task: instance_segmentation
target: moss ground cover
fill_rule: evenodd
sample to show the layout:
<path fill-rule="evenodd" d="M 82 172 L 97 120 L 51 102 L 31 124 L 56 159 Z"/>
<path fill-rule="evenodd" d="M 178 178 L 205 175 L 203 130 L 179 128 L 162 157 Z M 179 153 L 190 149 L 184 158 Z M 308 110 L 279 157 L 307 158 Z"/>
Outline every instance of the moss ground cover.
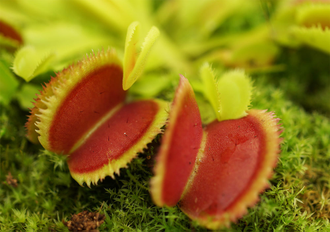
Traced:
<path fill-rule="evenodd" d="M 257 63 L 249 66 L 242 66 L 242 61 L 228 60 L 210 53 L 217 48 L 226 48 L 217 54 L 245 53 L 233 44 L 241 42 L 238 37 L 218 37 L 219 34 L 238 32 L 246 28 L 250 29 L 264 22 L 268 22 L 276 10 L 276 5 L 272 5 L 267 1 L 261 1 L 259 7 L 251 6 L 248 11 L 240 10 L 234 6 L 226 6 L 222 16 L 217 18 L 217 22 L 220 26 L 213 27 L 211 23 L 199 31 L 196 37 L 191 36 L 194 32 L 192 25 L 200 25 L 188 16 L 194 9 L 187 10 L 182 16 L 172 17 L 178 8 L 186 5 L 173 6 L 165 3 L 152 5 L 153 19 L 163 26 L 163 35 L 169 34 L 171 38 L 160 39 L 160 44 L 167 45 L 170 40 L 176 41 L 176 47 L 169 46 L 167 50 L 155 48 L 172 58 L 162 60 L 153 59 L 141 81 L 136 83 L 138 87 L 145 86 L 145 92 L 133 87 L 128 98 L 139 98 L 142 94 L 165 100 L 171 101 L 181 72 L 196 79 L 200 65 L 207 59 L 217 70 L 226 70 L 233 67 L 246 67 L 253 82 L 254 88 L 251 105 L 256 109 L 267 109 L 274 112 L 281 120 L 283 130 L 280 156 L 268 189 L 260 195 L 260 202 L 236 223 L 232 223 L 231 228 L 224 228 L 219 231 L 330 231 L 330 98 L 330 54 L 307 47 L 278 47 L 278 54 L 270 65 Z M 62 221 L 69 221 L 72 215 L 83 211 L 98 212 L 105 215 L 104 223 L 97 229 L 101 231 L 208 231 L 191 220 L 178 208 L 159 208 L 153 203 L 149 193 L 149 183 L 156 154 L 161 140 L 159 134 L 147 148 L 113 179 L 109 177 L 90 188 L 80 186 L 70 175 L 65 156 L 60 156 L 45 150 L 42 146 L 33 144 L 25 138 L 26 131 L 24 125 L 27 119 L 29 102 L 40 87 L 40 83 L 46 82 L 57 71 L 81 57 L 81 53 L 104 46 L 123 47 L 124 43 L 123 35 L 127 28 L 125 21 L 106 18 L 102 12 L 101 5 L 95 4 L 95 8 L 89 8 L 87 1 L 70 1 L 75 6 L 79 5 L 79 9 L 72 14 L 72 19 L 65 24 L 61 15 L 56 13 L 59 8 L 66 12 L 69 8 L 53 3 L 53 11 L 46 7 L 48 13 L 44 13 L 30 7 L 25 9 L 23 15 L 17 14 L 7 3 L 0 6 L 0 14 L 22 23 L 14 26 L 18 31 L 23 30 L 19 25 L 31 25 L 39 17 L 50 17 L 58 23 L 51 33 L 71 32 L 85 39 L 72 48 L 72 41 L 65 46 L 47 37 L 46 25 L 38 24 L 25 33 L 25 39 L 30 43 L 37 33 L 41 33 L 49 43 L 53 42 L 58 52 L 56 58 L 50 55 L 44 57 L 46 45 L 41 43 L 35 44 L 40 60 L 46 59 L 35 78 L 27 83 L 11 70 L 15 54 L 13 46 L 0 47 L 0 89 L 2 94 L 4 85 L 7 92 L 0 97 L 0 231 L 69 231 Z M 192 81 L 204 123 L 213 117 L 211 107 L 198 89 L 198 85 Z M 77 29 L 74 23 L 79 22 L 79 14 L 88 15 L 92 18 L 85 25 L 91 33 Z M 141 22 L 148 22 L 150 14 L 140 18 Z M 143 12 L 147 6 L 139 5 L 136 11 Z M 150 93 L 148 83 L 153 85 L 157 91 Z M 206 13 L 200 12 L 199 16 L 208 22 Z M 36 14 L 35 18 L 27 17 L 32 11 Z M 101 32 L 105 33 L 101 39 L 97 36 Z M 163 79 L 159 82 L 155 81 L 155 76 Z M 178 28 L 170 27 L 175 21 Z M 215 17 L 210 10 L 209 18 Z M 106 29 L 110 24 L 113 30 Z M 73 49 L 67 53 L 68 46 Z M 158 65 L 164 61 L 167 65 Z M 233 43 L 228 45 L 229 38 Z M 10 81 L 4 82 L 2 77 Z M 270 48 L 274 47 L 265 42 Z M 222 47 L 221 43 L 229 46 Z M 119 9 L 124 6 L 119 4 Z"/>
<path fill-rule="evenodd" d="M 188 231 L 194 228 L 197 232 L 205 230 L 190 222 L 186 216 L 176 208 L 172 209 L 162 209 L 155 207 L 150 198 L 148 190 L 148 184 L 151 173 L 148 161 L 154 152 L 152 147 L 129 165 L 128 169 L 121 171 L 121 175 L 114 180 L 108 178 L 100 184 L 90 189 L 81 187 L 71 178 L 63 157 L 55 155 L 29 143 L 24 136 L 25 112 L 20 110 L 17 103 L 13 102 L 10 107 L 1 107 L 1 208 L 0 223 L 2 231 L 21 230 L 45 230 L 50 229 L 66 231 L 61 219 L 67 219 L 71 214 L 86 210 L 98 211 L 106 214 L 106 219 L 101 228 L 113 229 L 114 231 L 127 230 L 167 230 Z M 275 111 L 280 118 L 284 128 L 282 150 L 271 188 L 261 195 L 261 202 L 228 231 L 242 230 L 249 231 L 258 230 L 262 231 L 285 230 L 301 231 L 308 227 L 312 230 L 329 228 L 329 179 L 330 153 L 329 149 L 330 119 L 317 112 L 308 113 L 300 106 L 291 102 L 283 91 L 269 84 L 269 77 L 263 76 L 255 79 L 256 90 L 253 105 Z M 19 186 L 13 187 L 6 183 L 6 176 L 10 172 L 17 181 Z"/>

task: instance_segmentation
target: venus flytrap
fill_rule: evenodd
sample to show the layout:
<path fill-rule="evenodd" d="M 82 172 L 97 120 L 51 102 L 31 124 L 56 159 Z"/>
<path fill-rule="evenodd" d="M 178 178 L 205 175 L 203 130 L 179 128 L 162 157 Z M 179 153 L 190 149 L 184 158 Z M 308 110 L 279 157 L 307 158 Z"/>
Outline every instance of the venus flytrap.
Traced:
<path fill-rule="evenodd" d="M 155 174 L 151 181 L 151 192 L 154 202 L 159 206 L 173 206 L 177 204 L 186 215 L 200 224 L 210 229 L 216 229 L 229 225 L 247 213 L 247 207 L 252 206 L 258 201 L 258 194 L 268 187 L 268 180 L 277 161 L 277 156 L 279 152 L 280 134 L 278 122 L 273 113 L 268 113 L 264 110 L 247 110 L 250 102 L 252 87 L 251 82 L 242 71 L 233 71 L 225 74 L 217 83 L 209 66 L 205 64 L 201 70 L 201 75 L 206 88 L 207 98 L 213 101 L 214 108 L 219 118 L 203 127 L 194 93 L 187 79 L 182 76 L 178 87 L 176 91 L 169 117 L 169 121 L 157 157 L 157 162 L 154 170 Z"/>
<path fill-rule="evenodd" d="M 27 24 L 32 24 L 34 20 L 32 16 L 26 12 L 20 12 L 16 9 L 21 9 L 14 2 L 2 1 L 0 7 L 0 48 L 3 47 L 12 51 L 16 50 L 19 47 L 26 43 L 23 33 L 24 29 Z"/>
<path fill-rule="evenodd" d="M 200 64 L 206 61 L 211 62 L 215 65 L 227 67 L 245 69 L 248 73 L 257 72 L 276 71 L 279 67 L 273 64 L 280 51 L 280 50 L 276 43 L 271 38 L 272 30 L 266 22 L 249 31 L 238 33 L 225 37 L 218 38 L 218 41 L 214 41 L 214 46 L 219 43 L 220 48 L 215 48 L 208 53 L 199 57 L 195 64 Z"/>
<path fill-rule="evenodd" d="M 0 18 L 0 47 L 3 47 L 16 48 L 23 43 L 23 40 L 21 34 L 17 31 L 18 30 L 8 23 L 4 21 Z"/>
<path fill-rule="evenodd" d="M 37 51 L 34 47 L 30 46 L 23 46 L 16 52 L 15 57 L 13 64 L 13 70 L 15 74 L 21 77 L 27 82 L 28 82 L 35 77 L 40 74 L 48 70 L 51 63 L 54 59 L 56 54 L 52 53 L 48 54 L 43 54 Z"/>
<path fill-rule="evenodd" d="M 325 52 L 330 54 L 329 42 L 330 38 L 330 21 L 329 17 L 330 11 L 330 3 L 325 4 L 305 5 L 297 9 L 296 20 L 298 25 L 292 28 L 292 32 L 295 37 L 303 43 L 321 50 Z"/>
<path fill-rule="evenodd" d="M 161 128 L 165 122 L 167 117 L 166 109 L 167 103 L 160 100 L 145 100 L 125 103 L 126 91 L 121 87 L 124 80 L 123 70 L 127 69 L 127 63 L 134 64 L 128 68 L 135 69 L 134 65 L 136 60 L 140 70 L 145 60 L 146 56 L 136 58 L 132 53 L 132 47 L 128 45 L 126 51 L 124 69 L 114 50 L 102 51 L 92 55 L 62 71 L 44 87 L 37 100 L 26 125 L 28 132 L 27 137 L 34 142 L 40 142 L 45 149 L 61 154 L 68 155 L 68 165 L 72 176 L 81 186 L 85 181 L 89 187 L 91 183 L 95 184 L 109 175 L 113 177 L 115 173 L 119 174 L 120 168 L 125 167 L 155 136 L 161 132 Z M 147 51 L 151 48 L 150 43 L 154 42 L 147 39 L 144 45 Z M 139 75 L 133 75 L 133 79 L 128 79 L 130 86 Z M 133 27 L 138 24 L 133 23 Z"/>
<path fill-rule="evenodd" d="M 330 53 L 328 42 L 330 38 L 330 22 L 329 18 L 330 10 L 330 5 L 328 1 L 319 1 L 305 0 L 303 1 L 289 1 L 287 2 L 283 1 L 278 9 L 272 20 L 274 27 L 274 38 L 281 43 L 292 47 L 296 47 L 304 44 L 318 49 L 326 53 Z"/>

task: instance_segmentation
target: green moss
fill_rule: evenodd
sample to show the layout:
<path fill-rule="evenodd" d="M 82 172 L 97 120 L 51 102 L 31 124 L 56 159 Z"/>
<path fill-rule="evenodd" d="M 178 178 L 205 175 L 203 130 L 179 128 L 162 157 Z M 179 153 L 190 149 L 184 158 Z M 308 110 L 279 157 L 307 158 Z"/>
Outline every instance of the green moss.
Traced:
<path fill-rule="evenodd" d="M 8 107 L 1 106 L 1 120 L 0 129 L 2 133 L 0 149 L 1 164 L 0 177 L 0 231 L 15 231 L 20 230 L 40 231 L 47 230 L 51 228 L 57 231 L 66 231 L 60 220 L 68 220 L 71 214 L 80 212 L 84 210 L 97 211 L 106 214 L 106 220 L 101 229 L 117 231 L 189 231 L 193 229 L 197 231 L 207 231 L 190 221 L 177 207 L 172 209 L 158 208 L 152 203 L 148 190 L 148 184 L 151 174 L 152 158 L 157 142 L 153 143 L 145 154 L 142 154 L 129 165 L 128 169 L 122 169 L 120 175 L 114 180 L 107 178 L 97 186 L 90 188 L 82 188 L 71 178 L 66 165 L 65 157 L 59 156 L 44 150 L 39 146 L 30 144 L 24 136 L 24 114 L 15 103 Z M 314 191 L 321 195 L 329 192 L 329 180 L 330 152 L 328 148 L 330 131 L 330 119 L 317 113 L 309 114 L 300 107 L 285 99 L 283 91 L 270 85 L 268 76 L 254 78 L 255 90 L 252 105 L 256 108 L 273 110 L 280 119 L 284 130 L 282 134 L 283 140 L 280 157 L 274 176 L 271 180 L 271 188 L 261 195 L 261 200 L 255 207 L 250 209 L 248 214 L 230 228 L 223 231 L 302 231 L 306 228 L 329 228 L 328 215 L 318 216 L 312 210 L 322 206 L 326 207 L 329 203 L 328 198 L 316 205 L 308 206 L 306 193 Z M 18 188 L 6 184 L 6 176 L 9 171 L 18 181 Z"/>

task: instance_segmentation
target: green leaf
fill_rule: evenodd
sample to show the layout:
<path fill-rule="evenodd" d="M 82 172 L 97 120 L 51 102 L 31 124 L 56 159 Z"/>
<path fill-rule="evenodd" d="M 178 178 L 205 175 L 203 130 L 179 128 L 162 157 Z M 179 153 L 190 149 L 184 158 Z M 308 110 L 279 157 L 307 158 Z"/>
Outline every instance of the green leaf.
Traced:
<path fill-rule="evenodd" d="M 295 23 L 296 7 L 292 6 L 289 1 L 282 1 L 282 4 L 279 4 L 280 8 L 279 6 L 274 14 L 271 19 L 272 26 L 274 33 L 272 33 L 272 36 L 275 41 L 283 45 L 288 46 L 294 48 L 300 46 L 300 42 L 293 38 L 291 34 L 289 33 L 290 29 Z"/>
<path fill-rule="evenodd" d="M 218 81 L 218 90 L 220 97 L 220 121 L 224 120 L 235 119 L 243 117 L 247 115 L 246 111 L 247 111 L 250 104 L 252 91 L 252 84 L 250 78 L 241 70 L 237 70 L 233 71 L 230 71 L 224 74 Z"/>
<path fill-rule="evenodd" d="M 37 91 L 40 90 L 40 85 L 29 84 L 25 84 L 25 86 L 24 84 L 18 93 L 17 91 L 16 97 L 22 109 L 28 109 L 33 108 L 33 101 L 35 97 L 36 99 L 36 94 L 40 92 Z"/>
<path fill-rule="evenodd" d="M 3 36 L 0 33 L 0 48 L 4 47 L 7 48 L 5 47 L 13 48 L 17 48 L 19 45 L 17 41 L 7 37 Z"/>
<path fill-rule="evenodd" d="M 147 75 L 135 83 L 130 89 L 130 93 L 136 94 L 145 97 L 155 97 L 163 90 L 171 85 L 171 81 L 172 81 L 171 77 L 163 77 L 159 75 Z"/>
<path fill-rule="evenodd" d="M 26 43 L 32 46 L 41 57 L 37 59 L 43 59 L 45 55 L 55 54 L 51 63 L 45 71 L 51 70 L 55 71 L 59 71 L 71 64 L 75 61 L 79 60 L 92 50 L 96 51 L 105 49 L 110 45 L 114 46 L 115 43 L 112 37 L 104 33 L 100 33 L 95 30 L 91 30 L 90 28 L 68 22 L 60 22 L 56 21 L 51 24 L 32 25 L 25 30 L 24 36 Z"/>
<path fill-rule="evenodd" d="M 41 73 L 47 70 L 49 66 L 53 60 L 56 54 L 52 53 L 46 55 L 39 52 L 33 47 L 31 46 L 25 46 L 21 48 L 17 51 L 17 52 L 14 60 L 13 67 L 14 72 L 19 76 L 21 76 L 24 80 L 28 82 L 36 76 Z"/>
<path fill-rule="evenodd" d="M 255 67 L 267 67 L 267 65 L 270 65 L 275 58 L 279 53 L 279 49 L 277 45 L 273 42 L 269 40 L 264 40 L 260 41 L 256 41 L 255 43 L 248 44 L 233 51 L 230 62 L 231 62 L 231 65 L 236 65 L 240 67 L 248 67 L 246 68 Z"/>
<path fill-rule="evenodd" d="M 204 90 L 203 82 L 201 80 L 197 79 L 190 79 L 189 81 L 195 93 L 197 92 L 203 94 L 203 96 L 205 91 Z"/>
<path fill-rule="evenodd" d="M 69 2 L 77 9 L 83 9 L 86 13 L 87 18 L 94 18 L 99 19 L 100 23 L 104 23 L 107 27 L 113 30 L 124 32 L 127 27 L 132 20 L 132 14 L 131 12 L 135 13 L 137 9 L 131 9 L 127 7 L 128 5 L 126 1 L 110 1 L 96 0 L 92 1 L 88 0 L 73 0 Z"/>
<path fill-rule="evenodd" d="M 329 44 L 330 38 L 330 29 L 326 28 L 324 31 L 320 26 L 316 27 L 309 28 L 301 27 L 293 27 L 292 30 L 293 35 L 300 41 L 310 46 L 318 49 L 330 54 L 330 48 Z"/>
<path fill-rule="evenodd" d="M 154 44 L 160 33 L 156 27 L 152 27 L 149 32 L 144 41 L 143 45 L 142 45 L 140 54 L 137 56 L 136 46 L 138 41 L 139 26 L 139 22 L 133 22 L 129 27 L 127 33 L 125 48 L 124 63 L 124 70 L 123 89 L 126 90 L 130 88 L 134 83 L 141 75 L 144 69 L 144 67 L 151 49 Z"/>
<path fill-rule="evenodd" d="M 18 88 L 19 82 L 12 73 L 10 69 L 6 66 L 4 62 L 0 60 L 0 102 L 1 102 L 6 105 L 8 105 L 15 93 L 17 88 Z"/>
<path fill-rule="evenodd" d="M 217 119 L 219 120 L 221 119 L 220 110 L 220 98 L 218 90 L 217 82 L 216 81 L 215 76 L 209 64 L 207 63 L 206 63 L 201 67 L 200 72 L 201 78 L 203 82 L 204 88 L 204 94 L 211 104 L 215 112 Z"/>
<path fill-rule="evenodd" d="M 329 18 L 330 12 L 330 6 L 329 2 L 328 4 L 317 3 L 317 4 L 310 5 L 312 4 L 304 4 L 297 8 L 296 19 L 296 21 L 299 25 L 307 27 L 316 26 L 320 26 L 324 29 L 330 26 L 330 16 Z"/>
<path fill-rule="evenodd" d="M 310 46 L 321 50 L 325 52 L 330 53 L 329 40 L 330 42 L 330 16 L 329 18 L 330 12 L 330 4 L 319 3 L 315 4 L 304 4 L 298 7 L 296 15 L 296 21 L 298 25 L 293 27 L 291 31 L 295 38 L 304 43 Z"/>
<path fill-rule="evenodd" d="M 140 26 L 139 22 L 134 22 L 128 27 L 127 32 L 125 46 L 125 51 L 123 64 L 124 68 L 123 73 L 124 71 L 123 88 L 124 90 L 129 89 L 125 86 L 130 85 L 125 82 L 127 81 L 130 74 L 134 68 L 135 64 L 136 64 L 137 54 L 137 44 L 139 40 Z"/>

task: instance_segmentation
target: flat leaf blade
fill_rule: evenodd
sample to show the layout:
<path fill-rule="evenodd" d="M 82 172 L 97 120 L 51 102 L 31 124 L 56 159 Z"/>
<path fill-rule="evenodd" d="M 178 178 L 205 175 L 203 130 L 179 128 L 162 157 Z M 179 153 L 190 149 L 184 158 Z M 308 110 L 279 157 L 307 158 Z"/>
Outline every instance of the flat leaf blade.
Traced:
<path fill-rule="evenodd" d="M 246 116 L 246 112 L 250 104 L 252 91 L 252 82 L 244 72 L 240 70 L 234 70 L 236 71 L 231 71 L 224 74 L 218 81 L 218 90 L 220 97 L 220 116 L 221 120 L 236 119 L 241 117 Z"/>
<path fill-rule="evenodd" d="M 222 119 L 221 118 L 220 113 L 220 104 L 221 104 L 219 95 L 218 88 L 214 73 L 213 72 L 209 64 L 207 63 L 206 63 L 201 67 L 200 72 L 201 78 L 203 82 L 204 86 L 204 94 L 211 104 L 214 110 L 218 120 Z"/>
<path fill-rule="evenodd" d="M 140 54 L 136 57 L 136 50 L 134 50 L 135 46 L 135 44 L 131 42 L 130 41 L 131 46 L 127 46 L 127 51 L 125 48 L 125 54 L 124 64 L 126 65 L 123 83 L 123 89 L 126 90 L 130 88 L 134 83 L 141 75 L 144 69 L 147 59 L 152 47 L 156 41 L 159 36 L 160 32 L 159 31 L 156 27 L 152 27 L 148 33 L 146 37 L 142 46 Z M 137 25 L 133 23 L 132 25 L 136 27 L 137 27 Z M 133 35 L 134 37 L 131 38 L 138 38 Z M 137 40 L 133 40 L 136 41 L 137 43 Z M 130 32 L 130 27 L 129 30 Z"/>
<path fill-rule="evenodd" d="M 6 65 L 0 59 L 0 102 L 2 102 L 6 105 L 8 105 L 15 93 L 19 85 L 19 83 L 18 81 Z"/>

